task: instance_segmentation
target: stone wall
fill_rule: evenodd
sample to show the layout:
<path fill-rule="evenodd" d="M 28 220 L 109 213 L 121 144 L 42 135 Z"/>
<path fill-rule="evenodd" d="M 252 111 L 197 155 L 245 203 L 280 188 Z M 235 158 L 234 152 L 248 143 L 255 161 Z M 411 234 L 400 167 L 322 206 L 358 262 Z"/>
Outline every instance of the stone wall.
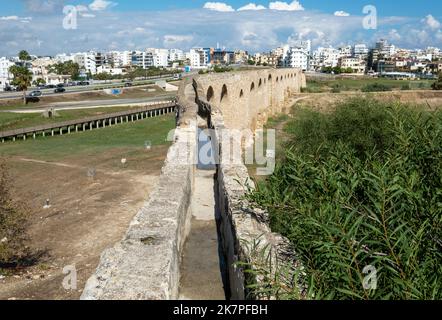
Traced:
<path fill-rule="evenodd" d="M 157 186 L 144 206 L 133 220 L 123 240 L 114 247 L 105 251 L 102 255 L 100 263 L 95 273 L 88 281 L 81 297 L 82 300 L 154 300 L 177 299 L 178 295 L 180 275 L 180 264 L 184 243 L 189 232 L 191 215 L 190 211 L 191 199 L 194 183 L 194 162 L 196 143 L 195 139 L 196 133 L 196 108 L 191 94 L 184 97 L 185 85 L 179 93 L 180 119 L 173 138 L 173 144 L 170 148 Z"/>
<path fill-rule="evenodd" d="M 195 82 L 198 98 L 200 101 L 204 101 L 210 104 L 212 108 L 212 113 L 221 113 L 223 117 L 226 127 L 233 129 L 250 129 L 253 131 L 263 125 L 267 120 L 270 115 L 286 111 L 285 109 L 290 107 L 287 100 L 294 94 L 300 92 L 302 87 L 306 85 L 305 75 L 301 70 L 295 69 L 264 69 L 255 71 L 242 71 L 230 73 L 212 74 L 196 77 Z"/>
<path fill-rule="evenodd" d="M 256 129 L 262 126 L 269 116 L 287 110 L 291 107 L 293 94 L 300 92 L 301 87 L 305 86 L 305 77 L 301 71 L 293 69 L 268 69 L 264 70 L 209 75 L 186 79 L 179 88 L 178 99 L 177 129 L 157 186 L 144 206 L 133 220 L 123 240 L 103 253 L 97 270 L 87 283 L 81 298 L 85 300 L 148 300 L 177 299 L 180 280 L 180 265 L 184 243 L 189 232 L 191 215 L 191 199 L 194 187 L 194 179 L 197 127 L 197 113 L 207 118 L 208 125 L 216 131 L 213 142 L 222 157 L 226 151 L 219 134 L 223 128 L 236 129 Z M 265 220 L 265 213 L 252 209 L 243 199 L 247 185 L 250 181 L 247 169 L 240 161 L 222 162 L 217 166 L 216 195 L 218 206 L 222 219 L 220 227 L 223 252 L 228 263 L 231 298 L 240 300 L 248 297 L 242 268 L 237 266 L 236 262 L 241 261 L 253 264 L 253 259 L 245 244 L 260 239 L 262 244 L 269 244 L 275 248 L 276 258 L 282 257 L 286 258 L 287 248 L 287 241 L 280 236 L 271 232 Z"/>
<path fill-rule="evenodd" d="M 221 217 L 220 230 L 223 251 L 228 269 L 231 300 L 242 300 L 250 298 L 248 294 L 246 275 L 243 271 L 244 263 L 253 265 L 257 262 L 251 248 L 258 244 L 257 249 L 271 248 L 271 261 L 291 265 L 294 269 L 299 267 L 298 263 L 295 258 L 294 249 L 290 247 L 288 240 L 277 234 L 271 232 L 266 212 L 252 207 L 244 198 L 247 191 L 255 187 L 242 160 L 242 155 L 235 155 L 226 144 L 222 132 L 227 129 L 249 129 L 253 131 L 262 127 L 270 116 L 283 112 L 289 111 L 295 99 L 294 95 L 300 92 L 305 85 L 305 76 L 301 71 L 292 69 L 275 69 L 239 73 L 235 74 L 212 75 L 199 77 L 194 80 L 194 85 L 200 112 L 206 113 L 210 111 L 208 117 L 208 126 L 215 130 L 215 135 L 212 139 L 214 147 L 218 152 L 220 162 L 217 166 L 216 183 L 216 194 L 219 212 Z"/>

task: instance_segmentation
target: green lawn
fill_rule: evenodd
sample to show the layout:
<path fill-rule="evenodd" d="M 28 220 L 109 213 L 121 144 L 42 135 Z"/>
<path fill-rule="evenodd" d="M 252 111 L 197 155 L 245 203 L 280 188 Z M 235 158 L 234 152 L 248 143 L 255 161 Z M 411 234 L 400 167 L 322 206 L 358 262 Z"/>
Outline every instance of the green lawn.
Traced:
<path fill-rule="evenodd" d="M 390 87 L 394 90 L 401 90 L 403 86 L 409 85 L 410 89 L 415 90 L 422 90 L 431 89 L 431 86 L 434 80 L 418 80 L 414 81 L 402 80 L 398 80 L 379 78 L 363 78 L 359 79 L 340 79 L 332 80 L 310 79 L 307 82 L 307 91 L 312 93 L 317 92 L 329 92 L 333 90 L 333 88 L 339 88 L 340 91 L 360 91 L 364 87 L 368 85 L 377 83 L 385 85 Z"/>
<path fill-rule="evenodd" d="M 169 144 L 166 140 L 168 132 L 175 127 L 175 119 L 173 114 L 159 117 L 151 118 L 135 122 L 121 124 L 114 126 L 96 130 L 76 133 L 69 135 L 50 137 L 40 137 L 35 140 L 30 139 L 26 141 L 8 142 L 0 145 L 0 156 L 23 156 L 36 158 L 41 160 L 50 161 L 62 159 L 67 155 L 71 156 L 80 155 L 88 156 L 118 148 L 127 148 L 135 150 L 143 150 L 146 141 L 150 141 L 153 146 Z"/>
<path fill-rule="evenodd" d="M 80 109 L 76 110 L 57 111 L 57 116 L 53 118 L 46 118 L 40 113 L 14 113 L 0 112 L 0 131 L 4 131 L 35 126 L 72 120 L 93 116 L 123 111 L 131 109 L 131 107 L 112 107 L 110 108 Z"/>

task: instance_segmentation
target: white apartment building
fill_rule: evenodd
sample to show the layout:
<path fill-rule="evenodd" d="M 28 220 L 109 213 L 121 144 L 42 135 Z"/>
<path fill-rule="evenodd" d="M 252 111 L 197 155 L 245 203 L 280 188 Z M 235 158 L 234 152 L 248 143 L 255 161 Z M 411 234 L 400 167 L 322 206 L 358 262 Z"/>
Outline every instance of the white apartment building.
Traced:
<path fill-rule="evenodd" d="M 54 60 L 58 63 L 64 63 L 70 61 L 74 62 L 75 60 L 75 55 L 68 55 L 64 53 L 63 54 L 59 54 L 54 57 Z"/>
<path fill-rule="evenodd" d="M 312 67 L 313 67 L 317 70 L 321 69 L 323 67 L 334 67 L 338 66 L 339 63 L 340 51 L 332 47 L 324 48 L 326 47 L 319 47 L 313 54 L 313 60 Z"/>
<path fill-rule="evenodd" d="M 358 58 L 348 57 L 342 57 L 340 60 L 340 67 L 345 69 L 350 68 L 353 70 L 353 73 L 360 74 L 364 74 L 366 69 L 366 65 L 365 61 Z"/>
<path fill-rule="evenodd" d="M 168 67 L 169 63 L 169 50 L 163 49 L 150 48 L 145 51 L 136 51 L 132 52 L 131 59 L 131 64 L 134 66 L 140 67 L 144 69 L 151 67 Z"/>
<path fill-rule="evenodd" d="M 97 65 L 96 58 L 97 54 L 94 52 L 88 52 L 84 53 L 76 53 L 74 56 L 74 62 L 75 62 L 79 65 L 80 69 L 82 69 L 86 71 L 86 73 L 96 74 L 97 72 Z"/>
<path fill-rule="evenodd" d="M 168 67 L 169 63 L 169 50 L 167 49 L 163 49 L 151 48 L 146 51 L 151 52 L 152 56 L 153 66 L 156 67 Z"/>
<path fill-rule="evenodd" d="M 351 45 L 347 45 L 349 46 L 340 47 L 339 50 L 339 52 L 340 58 L 345 57 L 352 57 L 353 55 L 353 49 Z"/>
<path fill-rule="evenodd" d="M 202 48 L 192 48 L 187 55 L 187 57 L 190 61 L 190 63 L 191 67 L 196 68 L 206 68 L 208 64 L 209 58 L 207 54 L 207 51 Z"/>
<path fill-rule="evenodd" d="M 309 70 L 309 60 L 310 62 L 309 56 L 309 52 L 302 48 L 289 48 L 283 57 L 284 57 L 283 61 L 284 65 L 284 67 L 299 68 L 305 71 Z"/>
<path fill-rule="evenodd" d="M 185 59 L 185 55 L 183 51 L 179 49 L 170 49 L 169 52 L 169 59 L 168 57 L 169 62 L 181 61 Z"/>
<path fill-rule="evenodd" d="M 15 63 L 4 57 L 0 57 L 0 89 L 4 89 L 8 84 L 9 86 L 11 79 L 12 81 L 12 76 L 9 71 L 9 68 L 15 64 Z"/>
<path fill-rule="evenodd" d="M 353 56 L 358 57 L 365 57 L 368 55 L 369 51 L 368 47 L 364 44 L 355 44 L 353 50 Z"/>
<path fill-rule="evenodd" d="M 282 60 L 284 67 L 299 68 L 305 71 L 310 70 L 310 62 L 311 42 L 310 40 L 304 41 L 299 40 L 295 42 L 295 46 L 291 46 L 287 45 L 283 47 L 283 51 Z"/>

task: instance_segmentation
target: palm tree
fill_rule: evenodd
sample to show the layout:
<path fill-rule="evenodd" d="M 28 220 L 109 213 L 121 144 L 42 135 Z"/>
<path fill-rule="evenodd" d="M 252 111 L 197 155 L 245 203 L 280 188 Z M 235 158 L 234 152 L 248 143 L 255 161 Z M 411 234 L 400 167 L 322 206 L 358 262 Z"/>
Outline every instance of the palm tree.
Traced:
<path fill-rule="evenodd" d="M 21 50 L 23 51 L 20 51 L 18 56 L 19 56 L 20 61 L 24 62 L 27 61 L 31 60 L 31 58 L 29 54 L 26 50 Z"/>
<path fill-rule="evenodd" d="M 12 84 L 15 86 L 17 86 L 18 90 L 23 91 L 23 101 L 25 105 L 26 103 L 26 92 L 27 90 L 31 85 L 32 78 L 33 76 L 32 72 L 27 69 L 26 66 L 21 66 L 15 65 L 11 67 L 10 66 L 9 72 L 13 75 L 13 79 Z"/>

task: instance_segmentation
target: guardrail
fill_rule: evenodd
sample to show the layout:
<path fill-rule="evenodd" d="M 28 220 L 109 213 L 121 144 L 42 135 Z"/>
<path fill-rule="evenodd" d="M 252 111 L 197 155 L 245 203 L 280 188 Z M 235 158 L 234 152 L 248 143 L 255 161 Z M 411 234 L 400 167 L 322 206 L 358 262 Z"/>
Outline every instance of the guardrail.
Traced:
<path fill-rule="evenodd" d="M 110 113 L 98 116 L 87 117 L 85 118 L 38 126 L 18 129 L 0 132 L 0 138 L 2 143 L 9 139 L 13 141 L 20 137 L 26 140 L 28 135 L 31 135 L 35 139 L 38 134 L 42 134 L 43 138 L 48 131 L 52 137 L 58 132 L 59 135 L 63 135 L 66 130 L 69 135 L 73 127 L 77 133 L 80 129 L 83 131 L 97 129 L 101 127 L 111 126 L 116 124 L 135 121 L 167 114 L 175 111 L 176 105 L 176 100 L 171 100 L 169 101 L 152 103 L 143 107 L 114 113 Z"/>

